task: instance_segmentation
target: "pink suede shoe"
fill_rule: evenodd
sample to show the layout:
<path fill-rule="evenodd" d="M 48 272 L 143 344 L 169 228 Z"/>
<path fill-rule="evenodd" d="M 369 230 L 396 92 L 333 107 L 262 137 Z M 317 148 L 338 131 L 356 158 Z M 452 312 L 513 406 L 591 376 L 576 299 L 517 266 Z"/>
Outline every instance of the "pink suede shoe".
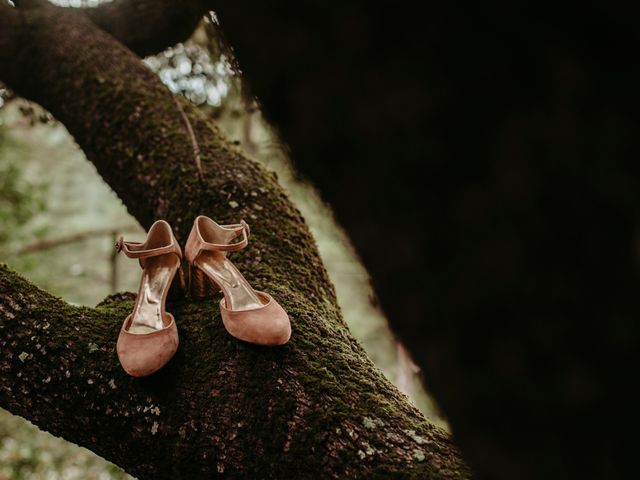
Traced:
<path fill-rule="evenodd" d="M 153 224 L 144 243 L 126 242 L 121 238 L 116 245 L 117 251 L 123 251 L 129 258 L 137 258 L 143 270 L 135 306 L 132 312 L 125 320 L 119 335 L 116 348 L 119 360 L 124 370 L 133 377 L 141 377 L 149 375 L 162 368 L 175 354 L 179 343 L 177 328 L 173 316 L 165 311 L 165 303 L 169 290 L 178 271 L 180 283 L 184 284 L 181 266 L 182 252 L 168 223 L 160 219 Z"/>
<path fill-rule="evenodd" d="M 221 289 L 224 297 L 220 302 L 221 316 L 226 329 L 234 337 L 254 344 L 274 346 L 286 344 L 292 334 L 288 315 L 280 305 L 267 293 L 254 290 L 234 265 L 227 257 L 227 252 L 241 249 L 247 246 L 250 230 L 246 222 L 230 225 L 220 225 L 205 216 L 198 216 L 195 221 L 185 247 L 185 255 L 190 265 L 189 272 L 190 290 L 194 296 L 202 298 Z M 231 244 L 238 236 L 242 236 L 241 240 Z"/>

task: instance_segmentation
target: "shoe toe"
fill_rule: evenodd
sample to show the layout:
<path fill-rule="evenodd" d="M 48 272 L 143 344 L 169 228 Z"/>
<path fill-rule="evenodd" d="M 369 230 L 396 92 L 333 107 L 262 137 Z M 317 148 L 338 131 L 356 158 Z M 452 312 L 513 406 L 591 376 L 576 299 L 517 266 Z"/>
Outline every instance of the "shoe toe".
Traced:
<path fill-rule="evenodd" d="M 268 300 L 262 308 L 240 311 L 226 310 L 223 299 L 221 303 L 221 312 L 224 325 L 231 335 L 241 340 L 258 345 L 275 346 L 286 344 L 289 340 L 291 335 L 291 325 L 288 315 L 278 303 L 265 293 L 257 292 Z"/>
<path fill-rule="evenodd" d="M 134 377 L 142 377 L 150 375 L 160 369 L 169 362 L 176 352 L 178 345 L 178 335 L 175 323 L 172 321 L 170 325 L 163 329 L 149 334 L 133 334 L 121 329 L 117 344 L 117 351 L 118 357 L 123 368 L 128 374 Z"/>

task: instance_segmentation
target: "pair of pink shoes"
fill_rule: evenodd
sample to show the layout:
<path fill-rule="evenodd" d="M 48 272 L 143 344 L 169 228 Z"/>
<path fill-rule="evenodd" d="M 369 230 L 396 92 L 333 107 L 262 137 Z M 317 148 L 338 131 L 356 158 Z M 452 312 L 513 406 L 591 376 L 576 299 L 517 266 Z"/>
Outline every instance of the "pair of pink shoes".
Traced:
<path fill-rule="evenodd" d="M 222 289 L 224 296 L 220 302 L 220 310 L 224 326 L 232 336 L 250 343 L 273 346 L 285 344 L 290 339 L 291 329 L 288 315 L 276 301 L 266 293 L 254 290 L 234 265 L 227 257 L 228 252 L 247 247 L 250 231 L 246 222 L 230 225 L 220 225 L 205 216 L 199 216 L 195 221 L 185 246 L 185 255 L 189 265 L 189 288 L 192 294 L 201 298 Z M 174 355 L 178 346 L 178 333 L 174 317 L 165 310 L 165 302 L 171 286 L 176 278 L 184 288 L 184 277 L 181 266 L 182 252 L 169 224 L 160 219 L 151 226 L 145 243 L 118 241 L 116 248 L 131 258 L 137 258 L 143 270 L 135 306 L 132 312 L 125 320 L 117 340 L 117 352 L 121 365 L 128 374 L 135 377 L 147 376 L 162 368 Z"/>

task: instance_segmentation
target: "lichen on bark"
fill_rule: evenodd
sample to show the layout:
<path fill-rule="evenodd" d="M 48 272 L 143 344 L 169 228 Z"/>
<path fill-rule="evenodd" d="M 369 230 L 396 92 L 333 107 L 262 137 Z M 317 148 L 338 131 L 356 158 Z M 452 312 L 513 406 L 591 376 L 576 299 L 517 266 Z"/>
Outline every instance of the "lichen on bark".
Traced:
<path fill-rule="evenodd" d="M 337 306 L 335 294 L 306 225 L 271 172 L 251 160 L 223 136 L 211 120 L 184 100 L 179 99 L 200 147 L 204 177 L 198 175 L 188 130 L 171 94 L 136 56 L 81 15 L 49 6 L 18 12 L 20 21 L 0 34 L 21 40 L 13 65 L 3 65 L 2 78 L 20 94 L 42 104 L 65 126 L 131 212 L 145 227 L 158 217 L 168 220 L 183 241 L 196 215 L 203 213 L 226 223 L 246 218 L 253 231 L 250 246 L 232 258 L 255 287 L 272 293 L 291 315 L 293 334 L 289 344 L 279 348 L 258 347 L 234 340 L 222 327 L 216 300 L 198 301 L 186 298 L 167 305 L 178 321 L 181 343 L 175 358 L 159 373 L 143 380 L 127 377 L 119 366 L 113 348 L 122 321 L 134 304 L 129 296 L 112 296 L 95 308 L 74 307 L 42 291 L 5 267 L 0 268 L 0 405 L 49 431 L 93 450 L 140 478 L 364 478 L 467 478 L 471 475 L 447 434 L 432 425 L 384 378 L 349 332 Z M 7 7 L 0 8 L 1 20 Z"/>

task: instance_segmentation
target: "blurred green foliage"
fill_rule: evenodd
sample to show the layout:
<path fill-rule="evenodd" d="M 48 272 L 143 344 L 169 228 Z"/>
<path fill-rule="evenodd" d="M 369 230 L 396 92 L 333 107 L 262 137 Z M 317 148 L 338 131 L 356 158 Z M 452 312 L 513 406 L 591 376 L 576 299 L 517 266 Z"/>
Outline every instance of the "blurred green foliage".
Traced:
<path fill-rule="evenodd" d="M 119 468 L 107 462 L 85 449 L 81 448 L 48 434 L 44 434 L 31 424 L 0 409 L 0 480 L 16 480 L 35 479 L 58 480 L 121 480 L 133 478 L 126 474 Z"/>
<path fill-rule="evenodd" d="M 27 180 L 16 162 L 12 161 L 0 161 L 0 226 L 0 248 L 8 242 L 12 233 L 17 231 L 23 226 L 34 216 L 44 210 L 44 204 L 41 186 L 35 185 Z M 0 123 L 0 151 L 9 148 L 19 148 L 19 145 L 10 145 L 5 126 Z"/>

